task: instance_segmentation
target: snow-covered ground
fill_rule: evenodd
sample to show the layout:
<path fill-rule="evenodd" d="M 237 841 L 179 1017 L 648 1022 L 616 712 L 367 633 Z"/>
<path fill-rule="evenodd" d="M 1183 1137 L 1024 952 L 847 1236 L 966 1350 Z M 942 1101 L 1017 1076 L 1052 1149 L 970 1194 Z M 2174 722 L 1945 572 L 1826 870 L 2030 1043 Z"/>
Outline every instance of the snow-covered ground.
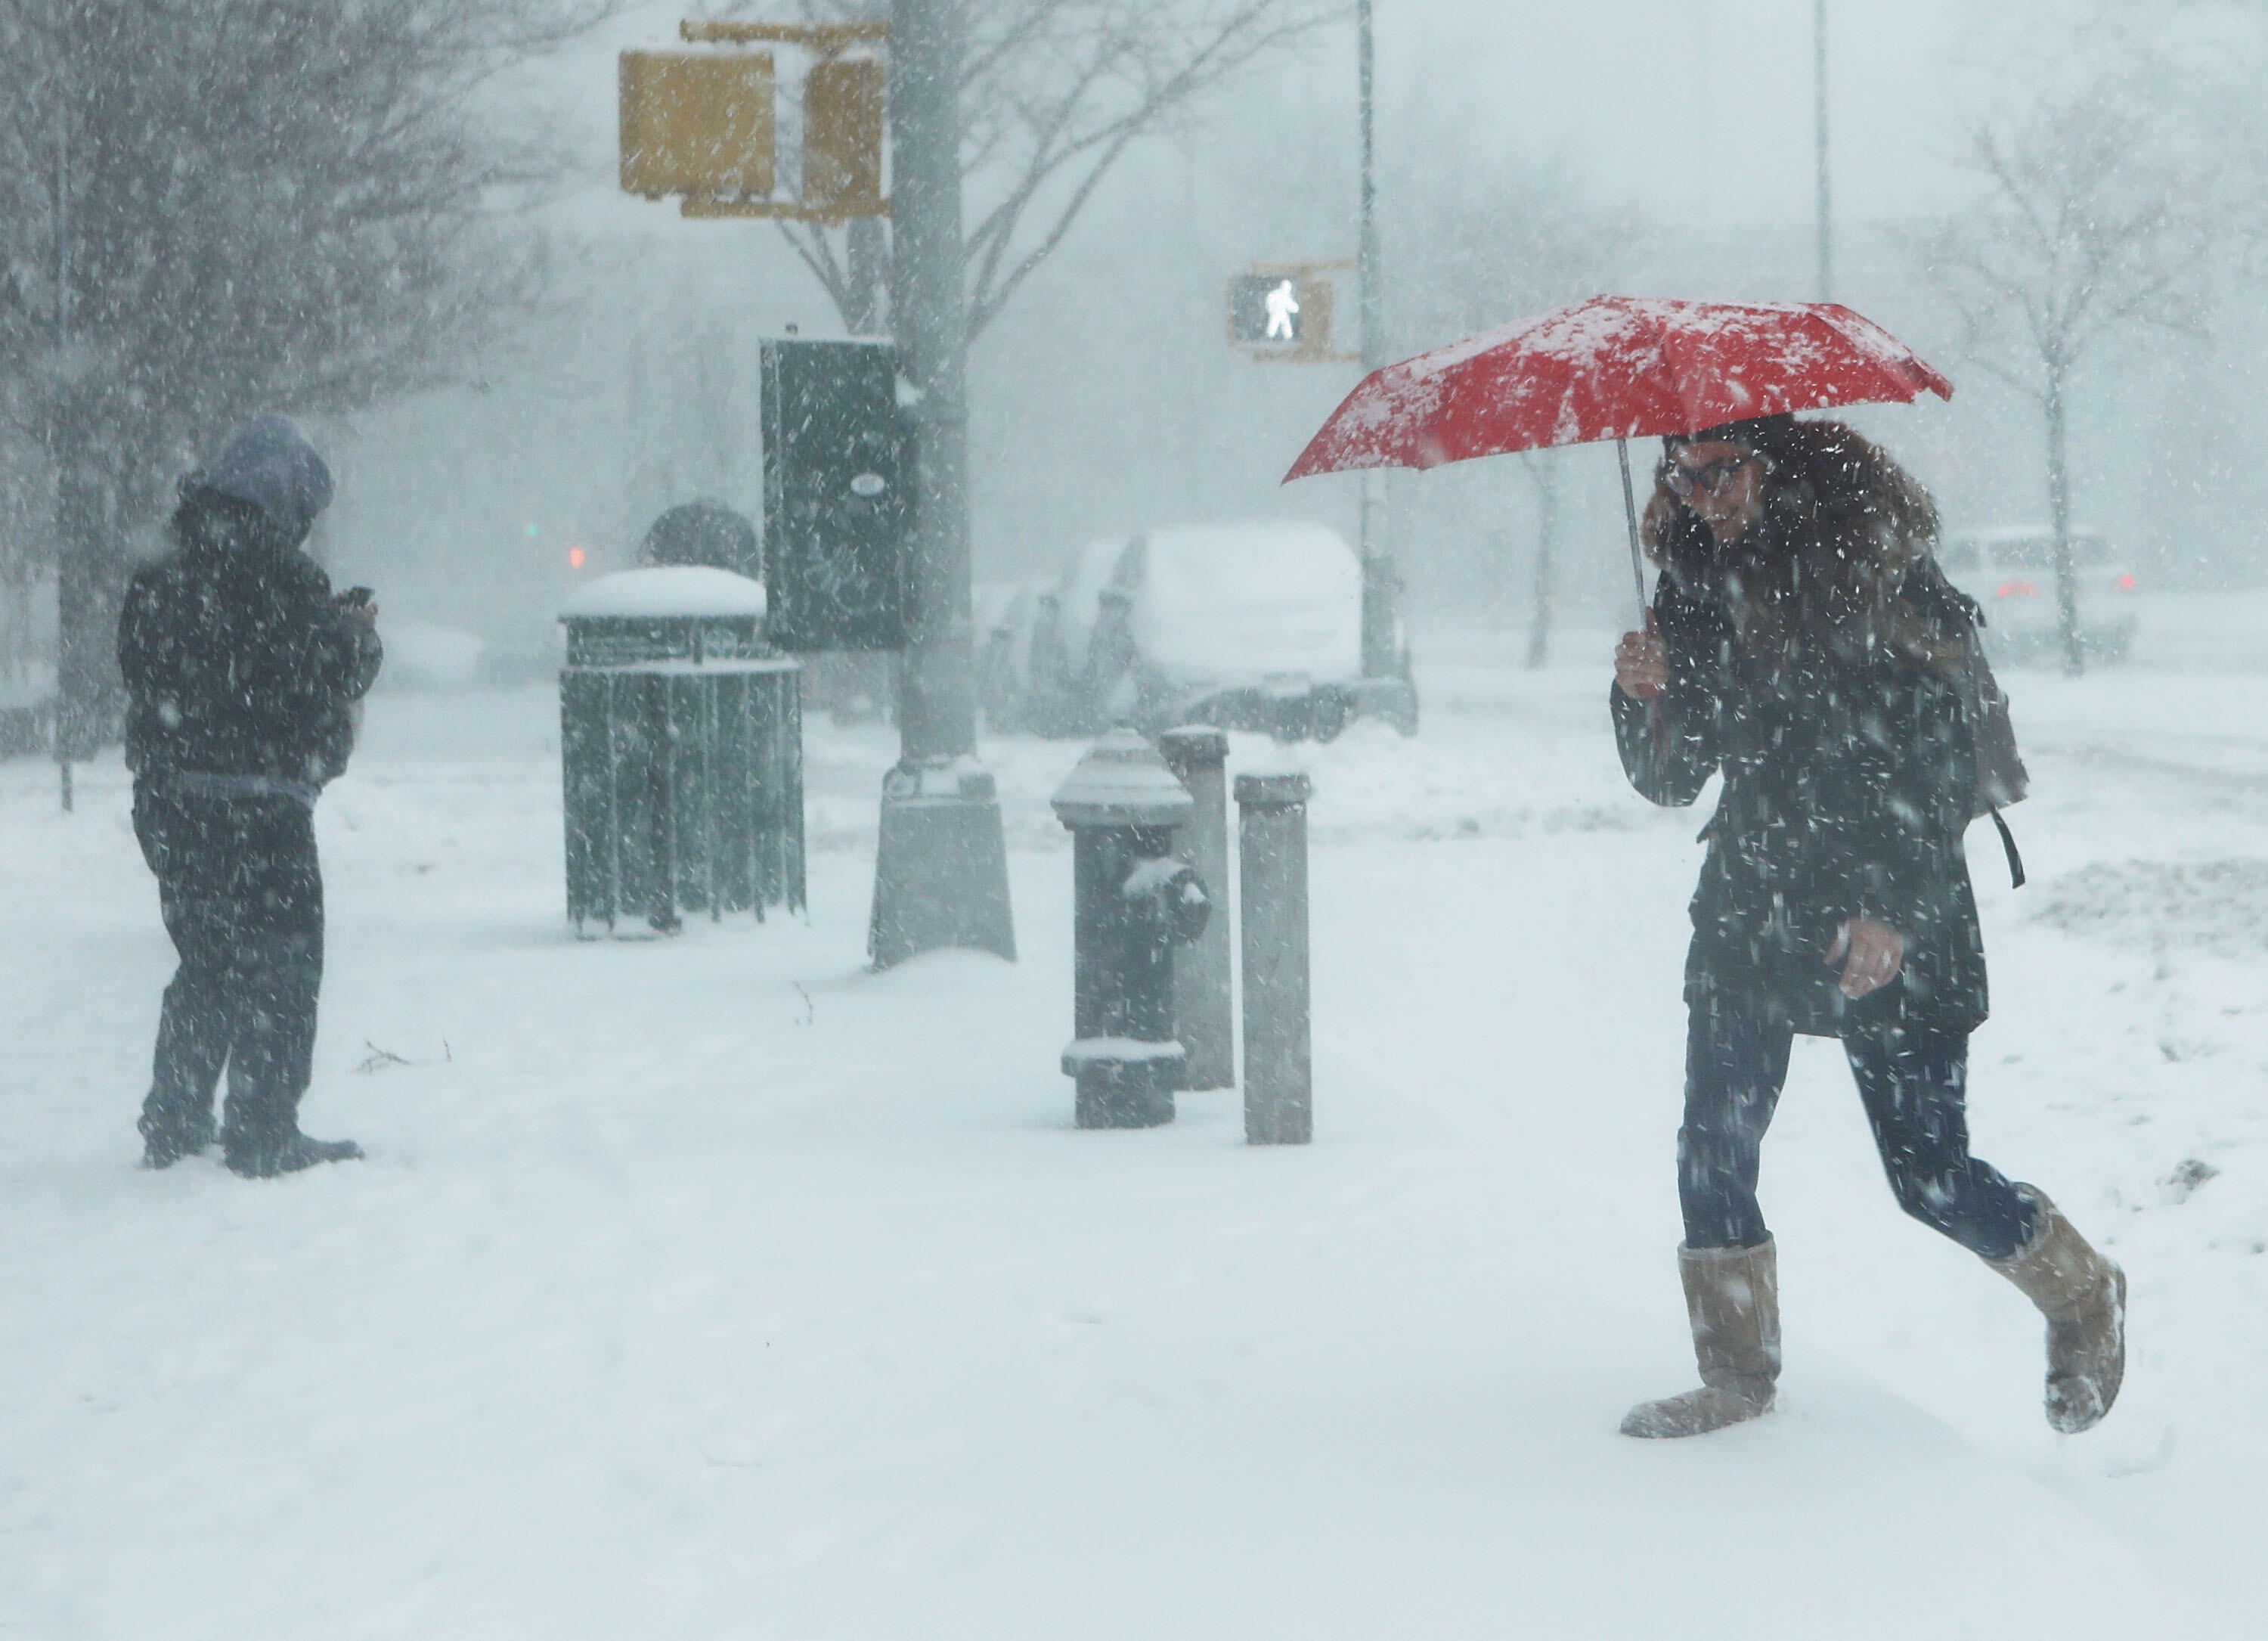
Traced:
<path fill-rule="evenodd" d="M 1681 963 L 1698 815 L 1652 811 L 1623 785 L 1604 724 L 1606 632 L 1563 634 L 1560 668 L 1514 670 L 1515 632 L 1420 632 L 1427 728 L 1411 743 L 1370 725 L 1300 756 L 1314 773 L 1317 1142 L 1308 1149 L 1247 1149 L 1234 1093 L 1190 1095 L 1167 1130 L 1081 1134 L 1056 1057 L 1070 1031 L 1069 849 L 1045 802 L 1079 746 L 988 742 L 1006 810 L 1021 962 L 946 953 L 879 977 L 862 969 L 875 802 L 891 734 L 812 725 L 812 916 L 694 928 L 674 941 L 574 942 L 563 926 L 555 709 L 549 692 L 381 695 L 354 770 L 322 803 L 332 950 L 309 1131 L 361 1139 L 370 1161 L 250 1185 L 205 1160 L 144 1174 L 132 1127 L 169 957 L 114 761 L 81 772 L 77 814 L 58 815 L 49 767 L 0 766 L 0 1634 L 70 1637 L 1116 1638 L 2135 1637 L 2245 1634 L 2268 1589 L 2257 1555 L 2268 1439 L 2268 721 L 2218 666 L 2258 667 L 2257 626 L 2211 600 L 2170 611 L 2126 670 L 2010 679 L 2036 795 L 2014 816 L 2035 883 L 2011 894 L 1990 828 L 1972 832 L 1997 1009 L 1975 1046 L 1977 1150 L 2051 1192 L 2132 1273 L 2134 1359 L 2122 1404 L 2097 1432 L 2059 1439 L 2039 1416 L 2039 1324 L 2012 1288 L 1896 1213 L 1835 1046 L 1803 1043 L 1765 1164 L 1785 1273 L 1783 1411 L 1704 1442 L 1638 1445 L 1614 1430 L 1627 1404 L 1692 1382 L 1673 1263 Z"/>

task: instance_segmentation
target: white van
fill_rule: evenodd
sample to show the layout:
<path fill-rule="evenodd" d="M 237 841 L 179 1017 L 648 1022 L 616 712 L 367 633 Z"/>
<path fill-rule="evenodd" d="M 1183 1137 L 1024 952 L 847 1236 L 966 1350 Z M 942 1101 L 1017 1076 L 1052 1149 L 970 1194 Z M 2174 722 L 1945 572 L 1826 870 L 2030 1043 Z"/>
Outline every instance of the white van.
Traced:
<path fill-rule="evenodd" d="M 1060 583 L 1034 598 L 1027 634 L 1019 635 L 1012 615 L 988 640 L 996 700 L 1016 678 L 1016 726 L 1045 734 L 1086 735 L 1126 719 L 1150 731 L 1191 721 L 1296 737 L 1330 738 L 1357 713 L 1361 699 L 1361 566 L 1354 551 L 1336 531 L 1316 524 L 1178 525 L 1088 542 L 1071 555 Z"/>

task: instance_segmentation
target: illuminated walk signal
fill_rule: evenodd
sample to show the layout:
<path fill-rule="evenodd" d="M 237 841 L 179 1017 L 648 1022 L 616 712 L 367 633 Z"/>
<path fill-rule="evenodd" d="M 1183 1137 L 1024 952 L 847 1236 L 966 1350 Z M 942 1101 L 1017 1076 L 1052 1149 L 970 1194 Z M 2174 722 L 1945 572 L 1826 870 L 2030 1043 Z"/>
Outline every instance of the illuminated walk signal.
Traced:
<path fill-rule="evenodd" d="M 1303 307 L 1299 299 L 1299 282 L 1291 276 L 1252 274 L 1238 276 L 1231 282 L 1231 330 L 1236 341 L 1249 344 L 1297 344 L 1301 341 Z"/>
<path fill-rule="evenodd" d="M 1332 351 L 1332 336 L 1336 288 L 1328 273 L 1353 268 L 1351 260 L 1256 265 L 1251 271 L 1232 277 L 1228 285 L 1228 330 L 1231 342 L 1248 350 L 1254 359 L 1305 363 L 1357 363 L 1358 356 Z"/>

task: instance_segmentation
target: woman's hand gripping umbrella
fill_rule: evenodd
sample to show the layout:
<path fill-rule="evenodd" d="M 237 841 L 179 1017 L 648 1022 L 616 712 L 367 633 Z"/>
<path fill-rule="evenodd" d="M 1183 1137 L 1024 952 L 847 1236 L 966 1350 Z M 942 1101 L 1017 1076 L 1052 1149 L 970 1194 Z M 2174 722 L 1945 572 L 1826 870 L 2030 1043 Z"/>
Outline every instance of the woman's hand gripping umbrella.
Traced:
<path fill-rule="evenodd" d="M 1290 469 L 1285 481 L 1322 473 L 1388 467 L 1425 469 L 1484 455 L 1613 440 L 1617 441 L 1639 605 L 1646 603 L 1638 521 L 1626 445 L 1629 438 L 1679 434 L 1776 413 L 1879 403 L 1909 403 L 1926 390 L 1950 399 L 1952 383 L 1880 327 L 1839 304 L 1731 304 L 1602 296 L 1467 339 L 1371 373 L 1341 404 Z"/>

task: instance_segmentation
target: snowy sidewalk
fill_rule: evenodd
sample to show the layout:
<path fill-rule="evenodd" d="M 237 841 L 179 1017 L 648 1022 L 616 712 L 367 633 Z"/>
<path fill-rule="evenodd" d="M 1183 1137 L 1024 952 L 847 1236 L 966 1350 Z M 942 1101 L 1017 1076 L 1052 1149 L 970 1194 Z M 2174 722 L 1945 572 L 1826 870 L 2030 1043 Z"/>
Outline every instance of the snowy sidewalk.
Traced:
<path fill-rule="evenodd" d="M 884 734 L 814 728 L 813 919 L 694 928 L 676 941 L 574 943 L 562 928 L 551 705 L 540 696 L 379 699 L 357 770 L 324 801 L 333 955 L 309 1131 L 362 1139 L 370 1162 L 255 1187 L 205 1162 L 142 1175 L 130 1127 L 168 957 L 114 765 L 88 773 L 77 817 L 54 815 L 51 770 L 0 767 L 0 1633 L 75 1637 L 2121 1637 L 2224 1633 L 2261 1582 L 2219 1558 L 2254 1536 L 2263 1465 L 2262 1120 L 2268 949 L 2153 944 L 2125 864 L 2267 854 L 2268 735 L 2233 728 L 2191 757 L 2162 733 L 2196 718 L 2190 686 L 2015 685 L 2040 795 L 2016 819 L 2041 886 L 2011 900 L 1978 834 L 1998 1017 L 1977 1040 L 1978 1150 L 2051 1189 L 2134 1271 L 2138 1355 L 2126 1402 L 2090 1438 L 2053 1438 L 2037 1413 L 2038 1322 L 2000 1281 L 1896 1214 L 1832 1045 L 1806 1046 L 1768 1156 L 1766 1193 L 1786 1260 L 1788 1371 L 1781 1414 L 1702 1444 L 1638 1445 L 1614 1434 L 1626 1404 L 1690 1382 L 1673 1262 L 1679 972 L 1697 815 L 1654 815 L 1618 784 L 1593 669 L 1533 677 L 1472 665 L 1430 680 L 1427 735 L 1410 744 L 1365 730 L 1314 752 L 1317 1144 L 1249 1151 L 1233 1093 L 1187 1096 L 1172 1129 L 1093 1135 L 1069 1127 L 1069 855 L 1043 799 L 1081 749 L 1022 740 L 987 746 L 1008 806 L 1020 964 L 948 953 L 879 977 L 859 968 Z M 2222 1170 L 2188 1201 L 2155 1181 L 2191 1155 Z"/>

